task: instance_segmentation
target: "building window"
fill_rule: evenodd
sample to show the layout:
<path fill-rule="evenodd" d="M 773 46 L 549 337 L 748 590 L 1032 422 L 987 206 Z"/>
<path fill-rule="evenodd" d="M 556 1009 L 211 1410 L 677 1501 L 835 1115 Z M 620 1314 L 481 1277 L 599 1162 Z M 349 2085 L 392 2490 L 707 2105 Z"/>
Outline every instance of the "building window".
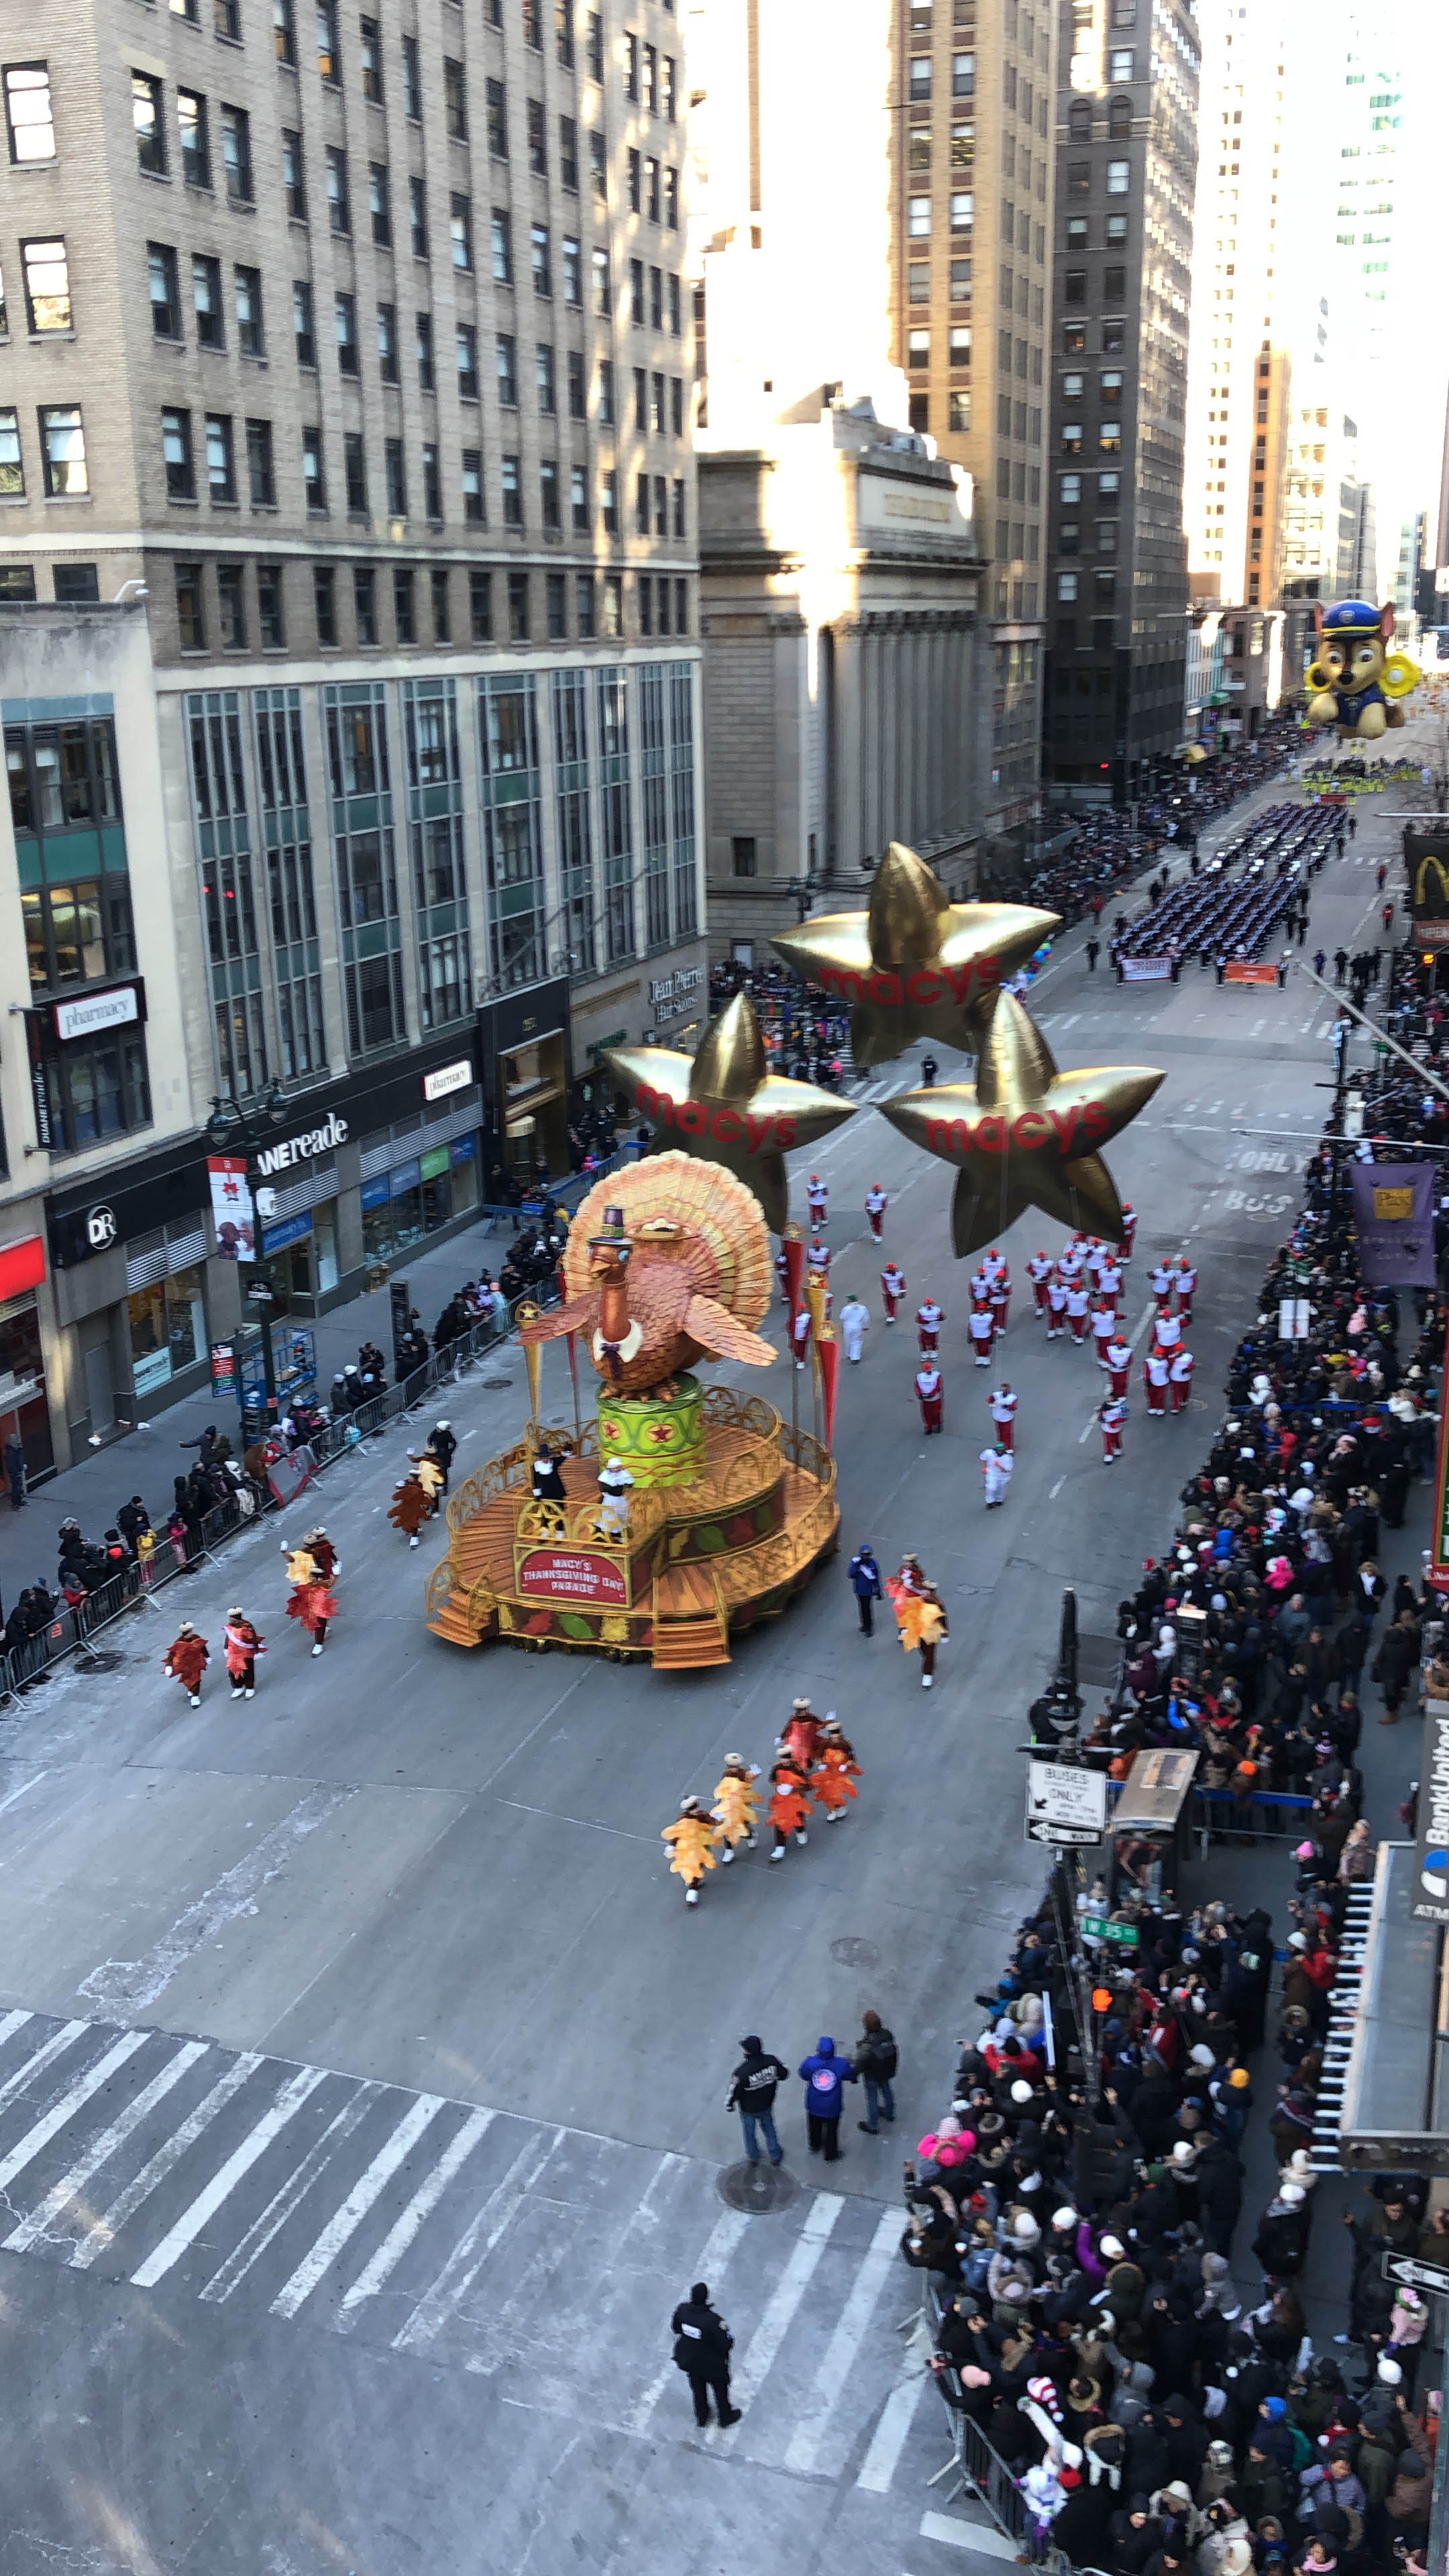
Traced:
<path fill-rule="evenodd" d="M 950 200 L 950 227 L 953 235 L 969 234 L 974 228 L 974 192 L 952 192 Z"/>
<path fill-rule="evenodd" d="M 309 281 L 297 280 L 293 282 L 293 311 L 295 352 L 299 367 L 316 368 L 316 351 L 311 287 Z"/>
<path fill-rule="evenodd" d="M 257 592 L 259 637 L 264 650 L 284 650 L 286 643 L 284 608 L 284 567 L 279 563 L 259 562 L 257 566 Z"/>
<path fill-rule="evenodd" d="M 1121 451 L 1122 441 L 1121 420 L 1104 420 L 1099 426 L 1098 441 L 1099 450 L 1103 453 L 1118 455 Z"/>
<path fill-rule="evenodd" d="M 973 97 L 976 83 L 976 64 L 974 52 L 960 52 L 953 55 L 952 64 L 952 96 L 957 99 Z"/>
<path fill-rule="evenodd" d="M 552 344 L 542 343 L 536 345 L 536 388 L 540 416 L 551 417 L 556 414 L 556 387 L 555 354 Z"/>
<path fill-rule="evenodd" d="M 603 578 L 603 635 L 610 639 L 622 638 L 624 629 L 623 618 L 623 580 L 620 574 L 608 573 Z"/>
<path fill-rule="evenodd" d="M 546 460 L 540 463 L 540 489 L 542 521 L 545 530 L 559 531 L 561 524 L 561 517 L 558 466 L 556 460 Z"/>
<path fill-rule="evenodd" d="M 353 573 L 354 608 L 358 647 L 375 647 L 378 641 L 376 610 L 376 573 L 369 567 L 355 567 Z"/>
<path fill-rule="evenodd" d="M 327 187 L 330 228 L 335 235 L 350 235 L 351 227 L 347 152 L 340 147 L 328 146 L 326 153 Z"/>
<path fill-rule="evenodd" d="M 234 506 L 237 496 L 236 492 L 232 421 L 230 415 L 206 415 L 205 428 L 209 498 L 214 506 Z"/>
<path fill-rule="evenodd" d="M 1129 84 L 1135 80 L 1135 51 L 1131 48 L 1110 48 L 1108 55 L 1108 79 L 1113 86 Z"/>
<path fill-rule="evenodd" d="M 1064 556 L 1076 556 L 1080 551 L 1080 523 L 1076 521 L 1064 521 L 1059 523 L 1057 534 L 1057 551 Z"/>
<path fill-rule="evenodd" d="M 166 245 L 147 243 L 149 285 L 154 334 L 156 338 L 178 340 L 182 337 L 177 259 L 174 249 Z"/>
<path fill-rule="evenodd" d="M 1083 449 L 1083 425 L 1078 421 L 1064 421 L 1061 430 L 1061 442 L 1062 452 L 1069 454 L 1080 455 Z"/>
<path fill-rule="evenodd" d="M 582 309 L 583 297 L 581 248 L 577 239 L 565 236 L 563 243 L 563 298 L 565 305 L 572 309 Z"/>
<path fill-rule="evenodd" d="M 356 377 L 359 372 L 359 353 L 356 332 L 356 315 L 355 300 L 352 295 L 339 293 L 334 297 L 336 350 L 339 370 L 343 375 Z"/>
<path fill-rule="evenodd" d="M 365 15 L 359 18 L 359 55 L 363 97 L 372 104 L 382 105 L 384 101 L 384 76 L 381 31 L 377 19 Z"/>
<path fill-rule="evenodd" d="M 175 567 L 174 585 L 180 645 L 183 651 L 201 652 L 206 648 L 202 576 L 202 567 L 199 563 L 178 561 Z"/>
<path fill-rule="evenodd" d="M 235 204 L 250 204 L 254 202 L 254 186 L 249 115 L 239 107 L 223 104 L 221 110 L 222 145 L 228 199 Z"/>
<path fill-rule="evenodd" d="M 516 409 L 518 405 L 516 342 L 512 335 L 498 334 L 496 340 L 496 371 L 499 403 L 503 408 Z"/>
<path fill-rule="evenodd" d="M 316 0 L 316 27 L 319 74 L 324 82 L 340 86 L 341 64 L 338 40 L 337 0 Z"/>
<path fill-rule="evenodd" d="M 265 357 L 261 271 L 256 268 L 237 265 L 234 270 L 234 286 L 238 347 L 241 354 L 254 358 Z"/>
<path fill-rule="evenodd" d="M 601 360 L 599 366 L 597 416 L 601 425 L 616 426 L 615 381 L 613 361 Z"/>
<path fill-rule="evenodd" d="M 948 430 L 960 433 L 969 432 L 972 427 L 972 397 L 969 390 L 955 388 L 950 391 L 948 397 Z"/>
<path fill-rule="evenodd" d="M 612 313 L 612 301 L 609 252 L 606 248 L 597 247 L 592 251 L 593 309 L 596 316 L 607 317 Z"/>
<path fill-rule="evenodd" d="M 339 641 L 336 615 L 335 572 L 331 566 L 316 566 L 313 573 L 314 611 L 318 645 L 323 648 L 335 648 Z"/>
<path fill-rule="evenodd" d="M 1088 245 L 1089 233 L 1088 217 L 1078 216 L 1067 219 L 1067 249 L 1074 251 L 1085 251 Z"/>
<path fill-rule="evenodd" d="M 163 85 L 160 80 L 134 71 L 131 76 L 133 119 L 139 167 L 144 175 L 164 176 L 166 171 L 165 131 L 163 109 Z M 12 112 L 10 86 L 11 72 L 6 70 L 7 112 Z M 12 159 L 18 159 L 14 128 L 12 124 L 11 135 Z M 54 158 L 53 147 L 43 158 Z"/>
<path fill-rule="evenodd" d="M 919 329 L 908 332 L 908 368 L 913 371 L 928 369 L 930 361 L 930 333 L 928 329 Z"/>
<path fill-rule="evenodd" d="M 529 641 L 531 632 L 529 589 L 529 575 L 525 570 L 508 573 L 507 581 L 510 641 L 518 642 Z"/>
<path fill-rule="evenodd" d="M 216 567 L 220 642 L 223 650 L 244 651 L 247 645 L 244 581 L 244 565 L 224 561 Z"/>
<path fill-rule="evenodd" d="M 757 873 L 757 841 L 755 837 L 734 836 L 731 841 L 732 863 L 732 874 L 738 878 L 753 878 Z"/>
<path fill-rule="evenodd" d="M 0 409 L 0 498 L 22 498 L 24 494 L 24 473 L 17 410 L 8 406 Z M 33 571 L 30 588 L 25 595 L 34 598 Z"/>
<path fill-rule="evenodd" d="M 1064 271 L 1064 301 L 1067 306 L 1085 306 L 1087 299 L 1087 273 L 1085 269 L 1069 269 Z"/>
<path fill-rule="evenodd" d="M 89 489 L 82 411 L 78 406 L 54 405 L 41 407 L 39 417 L 45 493 L 48 497 L 65 498 L 85 497 Z"/>
<path fill-rule="evenodd" d="M 509 154 L 505 85 L 501 81 L 489 79 L 486 85 L 487 126 L 490 157 L 507 161 Z"/>
<path fill-rule="evenodd" d="M 471 202 L 465 194 L 453 193 L 450 199 L 450 233 L 452 264 L 456 271 L 471 272 L 473 265 Z"/>
<path fill-rule="evenodd" d="M 619 532 L 618 478 L 616 469 L 603 470 L 601 477 L 601 525 L 606 534 L 616 536 Z"/>
<path fill-rule="evenodd" d="M 1108 135 L 1115 140 L 1129 140 L 1132 134 L 1133 116 L 1132 101 L 1119 97 L 1110 101 Z M 1109 165 L 1109 193 L 1111 188 L 1110 170 L 1113 165 Z"/>
<path fill-rule="evenodd" d="M 205 98 L 191 91 L 177 89 L 177 108 L 183 178 L 187 184 L 207 191 L 211 186 L 211 172 L 207 104 Z"/>
<path fill-rule="evenodd" d="M 461 482 L 464 521 L 472 524 L 482 524 L 485 516 L 481 450 L 464 448 L 461 459 Z"/>
<path fill-rule="evenodd" d="M 387 438 L 384 443 L 384 473 L 385 503 L 388 516 L 394 519 L 405 519 L 407 512 L 406 468 L 404 442 L 401 438 Z"/>
<path fill-rule="evenodd" d="M 1123 304 L 1126 298 L 1126 266 L 1115 265 L 1104 268 L 1103 278 L 1104 298 L 1110 304 Z"/>
<path fill-rule="evenodd" d="M 586 469 L 580 464 L 574 464 L 571 468 L 570 501 L 572 527 L 576 533 L 588 534 L 590 523 Z"/>
<path fill-rule="evenodd" d="M 415 576 L 410 568 L 395 569 L 393 580 L 394 621 L 396 638 L 399 645 L 412 645 L 416 640 L 415 601 Z"/>
<path fill-rule="evenodd" d="M 190 501 L 195 499 L 195 485 L 190 411 L 170 408 L 161 411 L 163 458 L 168 499 L 174 501 Z"/>
<path fill-rule="evenodd" d="M 441 523 L 444 516 L 442 495 L 439 448 L 433 443 L 424 443 L 421 453 L 423 488 L 425 513 L 430 522 Z"/>
<path fill-rule="evenodd" d="M 74 1040 L 43 1062 L 52 1129 L 64 1152 L 77 1152 L 114 1135 L 149 1126 L 151 1115 L 144 1034 Z M 190 1274 L 199 1286 L 200 1278 L 199 1270 Z"/>
<path fill-rule="evenodd" d="M 593 640 L 596 634 L 596 582 L 593 573 L 581 573 L 575 578 L 577 633 L 582 640 Z"/>
<path fill-rule="evenodd" d="M 503 455 L 500 464 L 500 478 L 503 525 L 521 529 L 523 525 L 520 468 L 518 455 Z"/>
<path fill-rule="evenodd" d="M 383 383 L 396 385 L 400 380 L 399 353 L 395 305 L 381 302 L 377 308 L 377 344 L 379 377 Z"/>
<path fill-rule="evenodd" d="M 71 330 L 72 313 L 65 242 L 61 239 L 24 240 L 20 244 L 29 328 L 32 335 Z"/>
<path fill-rule="evenodd" d="M 404 114 L 409 121 L 417 122 L 421 120 L 421 79 L 419 42 L 415 35 L 404 34 L 401 41 Z"/>
<path fill-rule="evenodd" d="M 376 246 L 391 249 L 393 238 L 390 205 L 390 185 L 388 164 L 370 163 L 368 175 L 370 224 L 373 242 Z"/>
<path fill-rule="evenodd" d="M 1057 577 L 1056 594 L 1059 601 L 1066 603 L 1077 601 L 1079 576 L 1075 571 L 1060 571 Z"/>
<path fill-rule="evenodd" d="M 327 503 L 322 434 L 321 427 L 305 426 L 301 432 L 304 489 L 307 512 L 318 515 L 326 513 Z"/>
<path fill-rule="evenodd" d="M 908 265 L 908 300 L 912 305 L 929 304 L 931 289 L 931 273 L 929 263 L 911 261 Z"/>
<path fill-rule="evenodd" d="M 932 91 L 932 65 L 929 55 L 918 55 L 911 58 L 909 77 L 909 93 L 911 104 L 918 105 L 930 103 Z"/>
<path fill-rule="evenodd" d="M 443 80 L 445 127 L 449 139 L 461 143 L 467 141 L 468 131 L 466 89 L 464 67 L 460 61 L 445 57 L 443 63 Z"/>
<path fill-rule="evenodd" d="M 492 598 L 492 573 L 485 568 L 470 568 L 469 575 L 470 631 L 473 642 L 491 642 L 493 637 Z"/>
<path fill-rule="evenodd" d="M 192 260 L 193 300 L 198 346 L 219 350 L 225 347 L 225 334 L 220 262 L 212 258 L 194 255 Z"/>
<path fill-rule="evenodd" d="M 282 167 L 286 210 L 289 220 L 305 223 L 308 216 L 302 135 L 285 128 L 282 133 Z"/>
<path fill-rule="evenodd" d="M 1107 214 L 1105 225 L 1105 238 L 1109 246 L 1125 245 L 1128 239 L 1129 219 L 1125 214 Z"/>
<path fill-rule="evenodd" d="M 430 250 L 425 181 L 420 177 L 412 175 L 409 179 L 409 208 L 411 249 L 415 259 L 426 262 L 430 257 Z"/>
<path fill-rule="evenodd" d="M 1059 497 L 1064 506 L 1073 507 L 1080 503 L 1082 495 L 1082 479 L 1080 473 L 1065 473 L 1059 476 Z"/>
<path fill-rule="evenodd" d="M 274 508 L 276 503 L 272 423 L 266 420 L 247 419 L 245 427 L 250 502 L 253 508 Z"/>
<path fill-rule="evenodd" d="M 1106 189 L 1109 196 L 1128 195 L 1130 187 L 1131 164 L 1127 159 L 1108 160 L 1106 172 Z"/>
<path fill-rule="evenodd" d="M 431 392 L 435 389 L 435 369 L 433 323 L 431 312 L 421 311 L 415 316 L 416 336 L 416 359 L 420 390 Z"/>
<path fill-rule="evenodd" d="M 56 151 L 50 81 L 47 62 L 5 65 L 4 84 L 7 130 L 11 162 L 19 166 L 30 166 L 55 160 Z M 153 106 L 155 121 L 159 125 L 160 83 L 147 81 L 143 85 L 154 93 Z M 133 89 L 139 76 L 133 75 Z"/>
<path fill-rule="evenodd" d="M 546 176 L 548 168 L 545 109 L 542 100 L 529 98 L 526 103 L 527 155 L 529 169 L 534 175 Z"/>

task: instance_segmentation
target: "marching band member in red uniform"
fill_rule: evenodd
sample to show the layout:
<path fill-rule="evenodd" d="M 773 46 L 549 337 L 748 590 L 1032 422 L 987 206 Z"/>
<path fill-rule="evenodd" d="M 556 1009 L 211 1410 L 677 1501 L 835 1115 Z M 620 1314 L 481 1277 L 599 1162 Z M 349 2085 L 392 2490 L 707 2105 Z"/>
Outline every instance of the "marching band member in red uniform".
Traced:
<path fill-rule="evenodd" d="M 1069 1285 L 1066 1303 L 1066 1312 L 1074 1343 L 1081 1344 L 1088 1336 L 1089 1294 L 1085 1283 L 1079 1276 Z"/>
<path fill-rule="evenodd" d="M 1019 1399 L 1006 1380 L 990 1395 L 989 1402 L 998 1444 L 1008 1452 L 1014 1451 L 1014 1425 Z"/>
<path fill-rule="evenodd" d="M 1185 1250 L 1177 1255 L 1176 1272 L 1177 1314 L 1183 1325 L 1191 1325 L 1194 1299 L 1198 1283 L 1198 1270 L 1189 1260 Z"/>
<path fill-rule="evenodd" d="M 1143 1370 L 1149 1414 L 1165 1419 L 1170 1370 L 1170 1363 L 1166 1354 L 1154 1347 L 1149 1350 L 1144 1359 Z"/>
<path fill-rule="evenodd" d="M 870 1186 L 864 1203 L 873 1238 L 878 1241 L 883 1240 L 883 1223 L 888 1204 L 888 1193 L 877 1183 Z"/>
<path fill-rule="evenodd" d="M 1107 1346 L 1103 1355 L 1109 1374 L 1109 1392 L 1112 1397 L 1126 1397 L 1132 1355 L 1131 1347 L 1123 1333 L 1119 1329 Z"/>
<path fill-rule="evenodd" d="M 1193 1354 L 1183 1346 L 1175 1352 L 1169 1364 L 1172 1410 L 1174 1415 L 1186 1412 L 1190 1401 L 1192 1380 L 1195 1363 Z"/>
<path fill-rule="evenodd" d="M 940 1329 L 944 1321 L 944 1311 L 932 1295 L 927 1295 L 918 1308 L 916 1317 L 920 1351 L 923 1356 L 934 1355 L 938 1349 Z"/>
<path fill-rule="evenodd" d="M 1043 1249 L 1032 1255 L 1026 1264 L 1027 1274 L 1032 1287 L 1035 1309 L 1038 1317 L 1045 1317 L 1049 1312 L 1047 1291 L 1056 1267 Z"/>
<path fill-rule="evenodd" d="M 1121 1456 L 1123 1429 L 1128 1410 L 1125 1398 L 1112 1394 L 1098 1407 L 1098 1417 L 1102 1428 L 1105 1463 L 1113 1463 Z"/>
<path fill-rule="evenodd" d="M 885 1322 L 889 1325 L 896 1323 L 899 1303 L 906 1291 L 906 1276 L 897 1263 L 889 1262 L 880 1275 L 885 1314 Z"/>
<path fill-rule="evenodd" d="M 923 1356 L 915 1380 L 925 1435 L 943 1432 L 944 1388 L 942 1374 L 934 1356 Z"/>

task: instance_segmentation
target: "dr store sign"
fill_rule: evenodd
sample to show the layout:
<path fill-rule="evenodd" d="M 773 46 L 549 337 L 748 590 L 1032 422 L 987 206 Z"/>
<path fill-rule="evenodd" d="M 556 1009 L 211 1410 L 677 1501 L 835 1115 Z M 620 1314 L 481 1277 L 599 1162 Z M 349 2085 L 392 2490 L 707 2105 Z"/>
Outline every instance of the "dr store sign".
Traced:
<path fill-rule="evenodd" d="M 99 1253 L 108 1249 L 118 1240 L 119 1228 L 116 1212 L 109 1204 L 101 1203 L 86 1211 L 84 1226 L 87 1244 L 92 1252 Z"/>

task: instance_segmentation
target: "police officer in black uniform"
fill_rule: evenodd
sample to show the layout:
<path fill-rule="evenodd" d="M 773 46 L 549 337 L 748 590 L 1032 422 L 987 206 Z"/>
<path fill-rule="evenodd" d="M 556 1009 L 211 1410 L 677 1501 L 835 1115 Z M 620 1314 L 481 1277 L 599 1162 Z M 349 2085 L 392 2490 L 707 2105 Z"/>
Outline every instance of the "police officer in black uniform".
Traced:
<path fill-rule="evenodd" d="M 677 2306 L 671 2319 L 675 2363 L 689 2378 L 697 2425 L 704 2427 L 710 2423 L 709 2396 L 713 2394 L 721 2429 L 738 2422 L 742 2410 L 731 2407 L 729 2396 L 730 2355 L 733 2338 L 709 2302 L 708 2285 L 702 2281 L 694 2283 L 688 2301 Z"/>

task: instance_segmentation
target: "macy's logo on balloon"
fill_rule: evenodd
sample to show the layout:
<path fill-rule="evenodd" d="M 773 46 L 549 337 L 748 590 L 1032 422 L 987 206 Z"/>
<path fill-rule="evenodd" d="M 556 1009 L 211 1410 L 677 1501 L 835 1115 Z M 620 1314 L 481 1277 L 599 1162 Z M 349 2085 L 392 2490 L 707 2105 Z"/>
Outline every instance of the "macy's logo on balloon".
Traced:
<path fill-rule="evenodd" d="M 1101 1102 L 1089 1102 L 1061 1112 L 1026 1110 L 1011 1118 L 988 1112 L 975 1118 L 931 1119 L 926 1122 L 925 1141 L 929 1150 L 965 1154 L 972 1151 L 987 1153 L 1004 1151 L 1012 1144 L 1031 1150 L 1054 1145 L 1069 1157 L 1089 1150 L 1107 1137 L 1112 1127 L 1107 1110 Z"/>
<path fill-rule="evenodd" d="M 688 1097 L 677 1102 L 673 1096 L 641 1082 L 636 1101 L 641 1113 L 656 1120 L 663 1128 L 673 1127 L 686 1136 L 707 1136 L 724 1145 L 743 1144 L 752 1152 L 763 1146 L 779 1149 L 793 1148 L 797 1140 L 797 1122 L 792 1116 L 761 1115 Z"/>
<path fill-rule="evenodd" d="M 942 1002 L 962 1003 L 969 998 L 974 984 L 990 988 L 1000 984 L 1001 968 L 999 958 L 987 955 L 958 967 L 920 968 L 903 973 L 895 969 L 877 968 L 863 971 L 820 963 L 812 963 L 812 973 L 818 983 L 853 1003 L 914 1004 L 928 1006 Z"/>

